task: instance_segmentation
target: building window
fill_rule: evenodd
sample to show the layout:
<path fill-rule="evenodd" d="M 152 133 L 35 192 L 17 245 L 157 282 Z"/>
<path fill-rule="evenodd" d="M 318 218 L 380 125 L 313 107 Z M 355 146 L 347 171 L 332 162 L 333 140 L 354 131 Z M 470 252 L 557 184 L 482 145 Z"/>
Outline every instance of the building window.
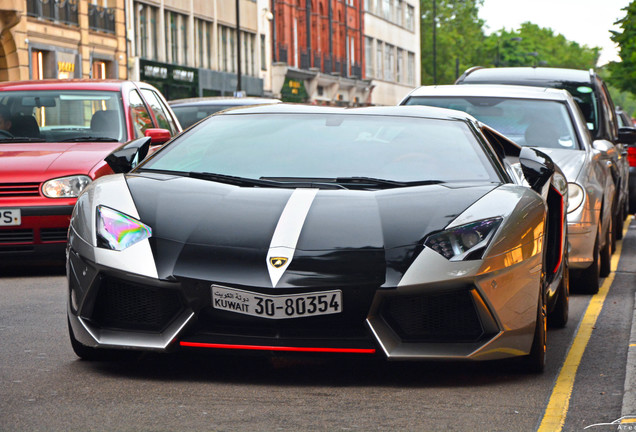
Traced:
<path fill-rule="evenodd" d="M 410 85 L 415 85 L 415 57 L 414 53 L 409 52 L 408 54 L 407 67 L 407 83 Z"/>
<path fill-rule="evenodd" d="M 388 81 L 394 81 L 394 46 L 387 44 L 385 44 L 385 56 L 384 79 Z"/>
<path fill-rule="evenodd" d="M 379 40 L 377 43 L 376 50 L 376 71 L 375 69 L 376 78 L 382 79 L 383 75 L 382 76 L 383 66 L 383 48 L 382 44 Z"/>
<path fill-rule="evenodd" d="M 178 29 L 177 18 L 176 14 L 169 12 L 170 20 L 170 26 L 171 48 L 171 61 L 175 64 L 179 62 Z"/>
<path fill-rule="evenodd" d="M 266 39 L 265 35 L 261 34 L 260 37 L 260 54 L 261 70 L 267 70 L 266 43 Z"/>
<path fill-rule="evenodd" d="M 220 71 L 228 71 L 228 59 L 227 50 L 228 38 L 227 34 L 229 29 L 223 26 L 219 26 L 219 32 L 221 37 L 219 39 L 219 45 L 218 49 L 220 57 Z"/>
<path fill-rule="evenodd" d="M 92 67 L 92 78 L 95 79 L 106 79 L 107 77 L 107 73 L 106 62 L 102 61 L 94 61 Z"/>
<path fill-rule="evenodd" d="M 44 66 L 45 52 L 38 50 L 33 50 L 31 54 L 31 74 L 33 80 L 40 80 L 44 79 Z"/>
<path fill-rule="evenodd" d="M 371 12 L 374 10 L 372 9 L 373 5 L 372 0 L 364 0 L 364 10 L 367 11 Z"/>
<path fill-rule="evenodd" d="M 396 81 L 401 84 L 404 80 L 403 71 L 403 50 L 398 48 L 397 51 L 396 72 Z"/>
<path fill-rule="evenodd" d="M 373 46 L 373 39 L 366 37 L 365 40 L 365 65 L 366 77 L 372 78 L 374 77 Z"/>
<path fill-rule="evenodd" d="M 181 34 L 182 36 L 182 43 L 180 44 L 182 48 L 183 58 L 182 64 L 187 65 L 188 63 L 188 34 L 187 17 L 180 15 L 179 17 Z"/>
<path fill-rule="evenodd" d="M 413 31 L 414 29 L 414 7 L 409 5 L 407 5 L 406 14 L 406 28 L 409 30 Z"/>

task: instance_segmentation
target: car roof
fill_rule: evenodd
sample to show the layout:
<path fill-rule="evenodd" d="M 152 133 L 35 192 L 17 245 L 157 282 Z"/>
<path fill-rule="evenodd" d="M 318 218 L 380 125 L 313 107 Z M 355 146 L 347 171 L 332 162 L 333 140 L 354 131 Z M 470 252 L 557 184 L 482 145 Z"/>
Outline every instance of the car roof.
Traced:
<path fill-rule="evenodd" d="M 491 68 L 476 67 L 466 71 L 457 81 L 457 84 L 468 83 L 487 83 L 492 82 L 518 84 L 525 82 L 542 83 L 568 82 L 585 83 L 592 83 L 592 72 L 587 70 L 568 69 L 564 68 L 532 67 L 513 67 Z"/>
<path fill-rule="evenodd" d="M 328 114 L 361 115 L 389 116 L 412 117 L 426 118 L 448 120 L 470 121 L 477 122 L 472 116 L 464 112 L 450 109 L 418 105 L 402 106 L 380 106 L 364 107 L 346 108 L 326 106 L 319 106 L 296 104 L 281 103 L 279 104 L 252 106 L 246 106 L 222 112 L 215 115 L 230 115 L 253 114 L 263 113 L 270 114 Z"/>
<path fill-rule="evenodd" d="M 405 102 L 409 97 L 426 96 L 461 96 L 484 97 L 496 97 L 526 99 L 534 99 L 560 101 L 567 101 L 571 97 L 566 90 L 551 88 L 498 84 L 472 84 L 469 86 L 448 85 L 434 86 L 422 86 L 412 91 L 404 100 Z"/>
<path fill-rule="evenodd" d="M 231 105 L 240 106 L 245 105 L 266 104 L 281 103 L 280 99 L 253 97 L 199 97 L 195 98 L 188 98 L 172 100 L 168 102 L 171 106 L 194 106 L 203 105 L 207 106 L 214 105 L 220 105 L 224 106 Z"/>
<path fill-rule="evenodd" d="M 5 91 L 40 90 L 58 90 L 62 89 L 67 90 L 84 90 L 88 89 L 93 90 L 118 91 L 127 83 L 133 83 L 130 81 L 109 79 L 105 80 L 77 79 L 64 80 L 52 79 L 50 80 L 20 81 L 6 82 L 0 83 L 0 90 Z"/>

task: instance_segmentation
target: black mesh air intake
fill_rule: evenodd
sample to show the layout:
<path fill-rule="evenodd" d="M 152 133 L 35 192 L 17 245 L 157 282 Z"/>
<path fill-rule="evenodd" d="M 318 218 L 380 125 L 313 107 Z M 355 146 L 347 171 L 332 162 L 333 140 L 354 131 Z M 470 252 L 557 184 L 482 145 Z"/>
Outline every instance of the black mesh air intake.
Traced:
<path fill-rule="evenodd" d="M 98 293 L 92 318 L 93 321 L 103 328 L 112 328 L 130 330 L 155 331 L 159 332 L 166 328 L 182 309 L 182 304 L 178 290 L 171 289 L 142 286 L 123 281 L 110 278 L 105 278 L 102 282 Z"/>
<path fill-rule="evenodd" d="M 381 309 L 382 316 L 387 323 L 405 342 L 467 342 L 479 340 L 485 334 L 472 297 L 469 290 L 458 291 L 423 295 L 401 296 L 389 297 L 385 299 Z"/>

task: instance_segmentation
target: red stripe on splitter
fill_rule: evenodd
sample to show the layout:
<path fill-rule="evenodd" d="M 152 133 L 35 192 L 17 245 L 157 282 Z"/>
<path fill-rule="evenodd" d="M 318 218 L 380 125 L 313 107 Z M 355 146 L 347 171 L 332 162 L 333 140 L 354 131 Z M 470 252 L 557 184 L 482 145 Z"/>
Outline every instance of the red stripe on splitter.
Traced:
<path fill-rule="evenodd" d="M 251 350 L 287 351 L 292 352 L 317 352 L 340 353 L 372 354 L 376 353 L 376 349 L 335 348 L 305 347 L 292 347 L 270 346 L 248 345 L 218 344 L 202 343 L 181 341 L 179 345 L 186 347 L 207 348 L 228 349 Z"/>

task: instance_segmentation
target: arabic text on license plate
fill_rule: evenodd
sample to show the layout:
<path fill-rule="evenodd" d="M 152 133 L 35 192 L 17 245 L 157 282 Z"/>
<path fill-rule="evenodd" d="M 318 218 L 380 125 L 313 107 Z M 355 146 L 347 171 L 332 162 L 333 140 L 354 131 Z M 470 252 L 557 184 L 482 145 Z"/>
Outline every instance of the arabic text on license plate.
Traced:
<path fill-rule="evenodd" d="M 296 318 L 340 313 L 342 309 L 342 292 L 338 290 L 286 295 L 268 295 L 212 285 L 212 303 L 214 308 L 249 315 L 272 319 Z"/>
<path fill-rule="evenodd" d="M 21 214 L 20 209 L 0 209 L 0 226 L 17 226 L 21 225 Z"/>

